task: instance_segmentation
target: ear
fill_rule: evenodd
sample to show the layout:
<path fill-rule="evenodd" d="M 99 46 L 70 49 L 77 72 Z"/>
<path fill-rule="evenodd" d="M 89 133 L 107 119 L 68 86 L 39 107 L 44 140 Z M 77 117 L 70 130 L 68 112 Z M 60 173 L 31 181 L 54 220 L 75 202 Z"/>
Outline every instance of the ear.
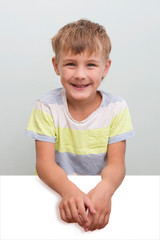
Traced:
<path fill-rule="evenodd" d="M 55 71 L 57 75 L 61 75 L 60 74 L 58 67 L 58 63 L 56 61 L 55 57 L 52 58 L 52 63 Z"/>
<path fill-rule="evenodd" d="M 111 65 L 111 59 L 108 59 L 105 64 L 105 66 L 103 74 L 103 79 L 107 74 Z"/>

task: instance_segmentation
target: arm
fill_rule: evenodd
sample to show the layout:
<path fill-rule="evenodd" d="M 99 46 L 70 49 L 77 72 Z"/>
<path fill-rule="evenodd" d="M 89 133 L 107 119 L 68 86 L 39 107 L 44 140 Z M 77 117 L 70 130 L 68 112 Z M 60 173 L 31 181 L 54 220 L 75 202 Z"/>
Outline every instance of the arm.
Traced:
<path fill-rule="evenodd" d="M 102 170 L 101 175 L 102 181 L 104 181 L 108 186 L 108 190 L 112 196 L 118 187 L 119 187 L 123 180 L 125 176 L 125 155 L 126 145 L 126 141 L 123 141 L 119 142 L 108 145 L 107 158 L 107 162 L 106 167 Z"/>
<path fill-rule="evenodd" d="M 108 145 L 107 158 L 107 162 L 106 167 L 102 170 L 101 175 L 101 182 L 93 189 L 88 193 L 88 195 L 93 203 L 95 208 L 97 212 L 95 216 L 94 215 L 93 217 L 91 213 L 89 213 L 89 222 L 84 225 L 84 229 L 90 230 L 92 231 L 96 229 L 100 229 L 105 227 L 108 223 L 111 210 L 111 198 L 114 193 L 118 187 L 119 187 L 125 176 L 125 157 L 126 141 L 123 141 L 119 142 Z"/>
<path fill-rule="evenodd" d="M 56 144 L 47 142 L 39 141 L 36 140 L 35 145 L 36 143 L 36 167 L 37 173 L 41 180 L 45 182 L 48 186 L 59 194 L 62 198 L 62 200 L 59 206 L 61 218 L 65 221 L 68 222 L 77 222 L 80 226 L 83 223 L 88 221 L 88 219 L 85 211 L 85 207 L 89 208 L 92 213 L 94 214 L 94 212 L 93 205 L 88 197 L 74 184 L 69 180 L 64 170 L 56 164 L 55 159 L 55 145 Z"/>

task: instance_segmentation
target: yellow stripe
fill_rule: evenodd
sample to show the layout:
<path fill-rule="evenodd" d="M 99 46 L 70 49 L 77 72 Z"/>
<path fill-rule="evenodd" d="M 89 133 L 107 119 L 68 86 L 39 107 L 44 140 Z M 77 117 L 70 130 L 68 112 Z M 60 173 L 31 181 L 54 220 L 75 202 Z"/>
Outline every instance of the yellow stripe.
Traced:
<path fill-rule="evenodd" d="M 77 155 L 96 154 L 102 153 L 106 152 L 108 140 L 108 136 L 109 130 L 108 128 L 97 129 L 91 130 L 72 130 L 68 128 L 57 128 L 58 142 L 57 140 L 54 148 L 60 152 L 69 152 Z"/>
<path fill-rule="evenodd" d="M 27 128 L 27 130 L 32 131 L 38 134 L 45 135 L 53 137 L 55 137 L 55 128 L 52 115 L 49 114 L 40 110 L 36 109 L 34 109 L 31 114 Z"/>
<path fill-rule="evenodd" d="M 130 115 L 129 110 L 127 107 L 126 109 L 122 110 L 119 114 L 112 119 L 110 127 L 110 137 L 111 137 L 122 134 L 126 132 L 131 131 L 133 128 Z"/>
<path fill-rule="evenodd" d="M 118 115 L 113 118 L 110 127 L 103 128 L 99 129 L 85 130 L 75 130 L 68 128 L 55 128 L 53 119 L 52 115 L 37 109 L 33 110 L 28 124 L 27 129 L 34 132 L 38 134 L 45 135 L 53 137 L 56 137 L 55 149 L 61 152 L 67 152 L 78 155 L 96 154 L 100 154 L 106 152 L 107 150 L 108 141 L 109 137 L 113 137 L 124 133 L 133 129 L 129 111 L 127 107 L 126 109 L 122 110 Z"/>

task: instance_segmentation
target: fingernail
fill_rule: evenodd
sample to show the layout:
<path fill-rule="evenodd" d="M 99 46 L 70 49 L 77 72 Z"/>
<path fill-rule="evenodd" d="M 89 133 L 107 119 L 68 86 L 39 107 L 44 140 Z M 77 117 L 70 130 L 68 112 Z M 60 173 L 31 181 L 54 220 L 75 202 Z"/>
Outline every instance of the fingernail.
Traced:
<path fill-rule="evenodd" d="M 96 213 L 96 211 L 97 210 L 93 209 L 94 213 Z"/>
<path fill-rule="evenodd" d="M 88 230 L 88 228 L 85 228 L 85 232 L 89 231 Z"/>

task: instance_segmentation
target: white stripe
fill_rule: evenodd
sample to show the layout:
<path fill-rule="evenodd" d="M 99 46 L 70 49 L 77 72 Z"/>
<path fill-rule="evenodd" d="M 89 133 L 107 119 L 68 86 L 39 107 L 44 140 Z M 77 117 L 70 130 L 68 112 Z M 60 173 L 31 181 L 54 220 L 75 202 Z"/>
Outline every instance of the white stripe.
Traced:
<path fill-rule="evenodd" d="M 66 109 L 65 109 L 64 105 L 52 104 L 50 104 L 51 112 L 53 116 L 54 122 L 56 129 L 57 127 L 66 128 L 70 128 L 74 130 L 85 130 L 94 129 L 110 127 L 109 126 L 113 118 L 121 112 L 119 111 L 121 111 L 127 107 L 126 102 L 124 101 L 122 102 L 118 102 L 110 104 L 106 107 L 100 107 L 96 113 L 97 114 L 92 116 L 94 117 L 92 118 L 85 119 L 87 120 L 82 122 L 84 123 L 78 122 L 74 122 L 66 112 L 65 114 Z"/>
<path fill-rule="evenodd" d="M 47 113 L 51 115 L 51 111 L 50 110 L 49 105 L 45 105 L 45 104 L 38 100 L 37 100 L 35 104 L 35 108 L 42 111 Z"/>
<path fill-rule="evenodd" d="M 85 130 L 103 128 L 109 127 L 111 122 L 114 117 L 120 113 L 120 111 L 121 111 L 127 107 L 128 107 L 125 101 L 119 102 L 111 103 L 107 106 L 102 106 L 97 110 L 96 111 L 95 116 L 93 113 L 93 116 L 88 118 L 82 122 L 73 121 L 69 115 L 68 113 L 65 105 L 54 104 L 50 104 L 46 105 L 38 100 L 37 100 L 35 104 L 35 108 L 47 113 L 53 116 L 55 127 L 66 128 L 70 128 L 74 130 Z"/>

